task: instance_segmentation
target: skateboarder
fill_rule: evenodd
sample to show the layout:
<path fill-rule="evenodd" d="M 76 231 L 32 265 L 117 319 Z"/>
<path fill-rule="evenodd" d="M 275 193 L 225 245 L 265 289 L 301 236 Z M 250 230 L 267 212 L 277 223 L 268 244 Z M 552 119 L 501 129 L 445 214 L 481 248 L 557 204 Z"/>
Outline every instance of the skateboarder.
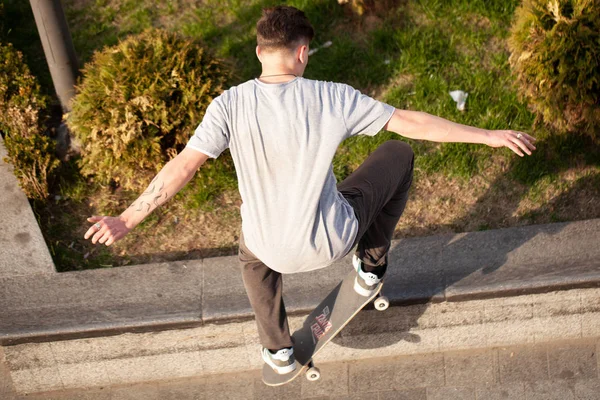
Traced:
<path fill-rule="evenodd" d="M 344 84 L 311 80 L 302 78 L 309 59 L 309 46 L 314 34 L 313 28 L 303 12 L 292 7 L 280 6 L 264 10 L 257 24 L 257 41 L 256 54 L 262 65 L 262 75 L 225 91 L 210 104 L 203 119 L 185 149 L 159 172 L 145 192 L 118 217 L 97 216 L 87 219 L 93 224 L 85 234 L 92 242 L 110 245 L 124 236 L 156 208 L 172 197 L 185 185 L 208 158 L 217 158 L 226 148 L 230 149 L 235 165 L 241 197 L 242 231 L 240 235 L 239 254 L 245 287 L 256 317 L 264 361 L 278 373 L 288 373 L 296 368 L 282 295 L 282 274 L 310 271 L 325 267 L 346 255 L 357 245 L 352 262 L 357 272 L 354 286 L 359 295 L 368 296 L 381 280 L 387 268 L 387 254 L 395 227 L 404 209 L 413 175 L 413 153 L 408 144 L 398 140 L 388 141 L 375 150 L 354 173 L 337 185 L 332 169 L 332 160 L 339 144 L 346 138 L 360 134 L 372 136 L 385 129 L 409 138 L 443 142 L 481 143 L 494 147 L 506 146 L 520 156 L 531 153 L 535 139 L 524 133 L 507 130 L 490 131 L 458 124 L 421 112 L 400 110 L 371 98 Z"/>

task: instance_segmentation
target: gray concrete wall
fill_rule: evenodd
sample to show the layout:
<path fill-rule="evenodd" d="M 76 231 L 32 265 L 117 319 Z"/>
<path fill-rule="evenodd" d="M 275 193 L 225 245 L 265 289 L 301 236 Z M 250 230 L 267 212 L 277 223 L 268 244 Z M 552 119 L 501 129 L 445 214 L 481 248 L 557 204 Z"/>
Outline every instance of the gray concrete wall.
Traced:
<path fill-rule="evenodd" d="M 3 160 L 7 155 L 2 138 L 0 137 L 0 236 L 0 278 L 23 275 L 46 274 L 55 272 L 54 264 L 39 227 L 26 197 L 18 185 L 18 181 L 14 175 L 12 166 Z"/>
<path fill-rule="evenodd" d="M 195 326 L 211 323 L 253 318 L 240 274 L 237 257 L 220 257 L 210 259 L 173 262 L 64 273 L 0 278 L 0 339 L 1 344 L 8 345 L 34 341 L 47 341 L 114 334 L 142 329 L 159 330 Z M 522 227 L 490 231 L 399 240 L 392 244 L 389 267 L 383 291 L 395 304 L 420 302 L 459 301 L 510 296 L 567 289 L 600 286 L 600 219 L 587 221 Z M 319 302 L 350 270 L 351 262 L 349 256 L 329 267 L 315 272 L 288 275 L 284 278 L 286 307 L 290 313 L 302 313 L 313 309 Z"/>

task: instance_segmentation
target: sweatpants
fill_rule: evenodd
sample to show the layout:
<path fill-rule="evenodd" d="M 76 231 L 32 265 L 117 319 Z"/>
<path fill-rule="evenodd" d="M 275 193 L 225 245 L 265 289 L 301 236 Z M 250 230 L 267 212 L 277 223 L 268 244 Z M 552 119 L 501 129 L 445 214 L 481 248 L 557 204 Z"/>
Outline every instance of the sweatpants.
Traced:
<path fill-rule="evenodd" d="M 359 168 L 338 185 L 338 189 L 353 208 L 358 221 L 359 229 L 355 240 L 356 254 L 363 262 L 365 271 L 370 272 L 387 268 L 387 256 L 395 227 L 404 210 L 413 176 L 414 154 L 409 145 L 399 140 L 390 140 L 381 145 L 369 156 Z M 250 303 L 254 311 L 260 339 L 262 346 L 271 350 L 276 350 L 293 345 L 290 335 L 282 292 L 282 274 L 272 270 L 259 260 L 246 246 L 242 235 L 240 235 L 239 252 L 243 279 Z"/>

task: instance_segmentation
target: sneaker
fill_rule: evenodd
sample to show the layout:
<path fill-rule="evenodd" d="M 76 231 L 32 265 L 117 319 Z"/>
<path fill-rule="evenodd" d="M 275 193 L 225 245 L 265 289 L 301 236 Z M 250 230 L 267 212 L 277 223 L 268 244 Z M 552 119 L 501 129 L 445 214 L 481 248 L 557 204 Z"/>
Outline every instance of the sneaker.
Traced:
<path fill-rule="evenodd" d="M 362 296 L 368 297 L 373 295 L 382 279 L 374 273 L 370 272 L 365 272 L 363 269 L 363 263 L 355 254 L 353 257 L 353 265 L 357 272 L 357 275 L 355 279 L 354 290 Z"/>
<path fill-rule="evenodd" d="M 265 362 L 266 363 L 273 368 L 274 371 L 279 374 L 284 374 L 292 372 L 296 369 L 296 362 L 293 353 L 293 348 L 285 348 L 280 350 L 275 353 L 271 353 L 271 351 L 266 348 L 262 348 L 262 357 Z"/>

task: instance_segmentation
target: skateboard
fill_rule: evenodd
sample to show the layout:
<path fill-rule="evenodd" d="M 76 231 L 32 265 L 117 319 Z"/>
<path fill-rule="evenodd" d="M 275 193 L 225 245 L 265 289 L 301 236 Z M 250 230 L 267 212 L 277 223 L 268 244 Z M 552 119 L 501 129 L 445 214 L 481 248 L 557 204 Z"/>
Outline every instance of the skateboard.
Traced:
<path fill-rule="evenodd" d="M 318 368 L 314 366 L 312 360 L 326 344 L 338 334 L 358 313 L 363 308 L 375 298 L 374 304 L 376 309 L 382 311 L 389 307 L 389 300 L 380 294 L 383 282 L 379 284 L 374 293 L 368 297 L 359 295 L 353 288 L 356 275 L 356 271 L 352 270 L 321 302 L 304 321 L 303 326 L 292 334 L 292 340 L 294 344 L 294 354 L 297 365 L 295 370 L 286 374 L 277 374 L 267 363 L 262 367 L 263 382 L 270 386 L 279 386 L 290 382 L 303 373 L 309 381 L 315 381 L 319 379 L 321 374 Z"/>

